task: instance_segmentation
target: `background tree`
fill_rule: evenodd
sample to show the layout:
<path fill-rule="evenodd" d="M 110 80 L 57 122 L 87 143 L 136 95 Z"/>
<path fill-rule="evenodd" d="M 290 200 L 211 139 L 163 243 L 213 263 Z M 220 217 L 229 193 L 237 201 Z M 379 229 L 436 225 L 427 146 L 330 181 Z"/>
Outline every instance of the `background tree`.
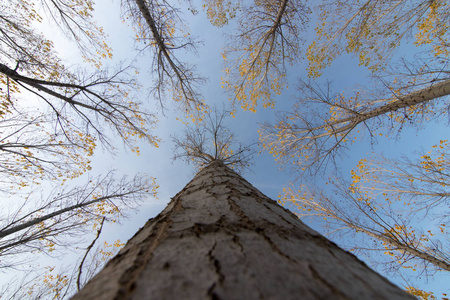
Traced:
<path fill-rule="evenodd" d="M 95 24 L 90 13 L 93 9 L 90 2 L 82 2 L 74 6 L 62 1 L 40 2 L 42 7 L 36 8 L 34 3 L 24 8 L 27 3 L 19 0 L 5 4 L 0 17 L 2 24 L 0 62 L 0 81 L 2 85 L 0 96 L 2 104 L 1 120 L 2 124 L 1 149 L 7 163 L 2 165 L 5 175 L 10 178 L 21 177 L 27 180 L 39 177 L 54 178 L 59 176 L 76 177 L 88 168 L 89 160 L 98 141 L 111 150 L 112 145 L 107 134 L 111 129 L 132 150 L 136 150 L 135 138 L 145 139 L 157 147 L 157 139 L 148 131 L 154 126 L 155 120 L 153 114 L 140 109 L 140 102 L 132 97 L 136 83 L 127 73 L 127 69 L 121 68 L 111 73 L 105 68 L 95 71 L 82 70 L 72 71 L 65 67 L 53 49 L 52 42 L 34 30 L 32 22 L 42 20 L 37 10 L 41 9 L 50 10 L 51 14 L 61 27 L 77 37 L 78 43 L 83 50 L 88 47 L 83 45 L 87 42 L 95 48 L 97 39 L 101 38 L 102 31 Z M 93 32 L 84 30 L 90 20 Z M 76 35 L 79 30 L 84 32 L 83 36 Z M 102 42 L 103 48 L 109 51 L 108 47 Z M 84 35 L 88 36 L 87 41 L 83 40 Z M 100 57 L 108 55 L 99 52 Z"/>
<path fill-rule="evenodd" d="M 98 227 L 106 220 L 110 222 L 117 222 L 125 215 L 125 209 L 135 208 L 147 196 L 155 196 L 157 187 L 153 179 L 146 180 L 140 176 L 135 176 L 131 181 L 124 177 L 119 181 L 111 173 L 101 178 L 93 179 L 83 186 L 78 186 L 70 189 L 64 186 L 55 189 L 46 196 L 32 193 L 26 195 L 25 200 L 1 219 L 0 232 L 0 255 L 1 259 L 0 268 L 10 267 L 23 262 L 17 259 L 24 258 L 23 253 L 32 252 L 54 252 L 58 246 L 67 248 L 70 244 L 71 248 L 86 241 L 85 237 L 92 229 Z"/>
<path fill-rule="evenodd" d="M 262 146 L 283 163 L 290 163 L 290 167 L 301 172 L 308 169 L 313 172 L 318 170 L 330 160 L 334 162 L 335 156 L 339 154 L 365 132 L 373 139 L 380 135 L 394 134 L 406 125 L 420 126 L 421 122 L 430 120 L 447 113 L 448 105 L 445 97 L 450 94 L 450 79 L 434 83 L 428 87 L 403 94 L 404 91 L 398 93 L 391 91 L 386 94 L 377 94 L 373 91 L 365 89 L 355 90 L 347 93 L 333 94 L 329 85 L 325 90 L 313 83 L 302 83 L 299 92 L 304 98 L 295 105 L 292 111 L 279 114 L 277 124 L 264 123 L 260 131 L 260 139 Z"/>
<path fill-rule="evenodd" d="M 80 284 L 80 288 L 105 264 L 107 260 L 114 256 L 123 245 L 120 240 L 110 243 L 105 242 L 94 250 L 93 247 L 95 243 L 91 243 L 87 249 L 80 265 L 72 270 L 62 269 L 55 266 L 47 266 L 43 271 L 35 272 L 27 272 L 19 279 L 19 284 L 15 285 L 10 284 L 3 286 L 0 292 L 2 298 L 10 300 L 15 299 L 65 299 L 76 292 L 78 283 Z M 102 229 L 100 226 L 95 237 L 99 237 Z"/>
<path fill-rule="evenodd" d="M 279 94 L 286 85 L 286 64 L 293 64 L 299 60 L 300 52 L 300 47 L 303 41 L 301 31 L 305 29 L 310 10 L 301 0 L 288 0 L 260 1 L 256 0 L 246 6 L 239 6 L 237 33 L 229 36 L 227 45 L 223 54 L 226 63 L 225 76 L 222 85 L 231 92 L 233 101 L 238 101 L 244 110 L 255 111 L 258 101 L 262 102 L 264 107 L 273 107 L 275 103 L 272 96 Z"/>
<path fill-rule="evenodd" d="M 447 0 L 426 1 L 408 1 L 400 0 L 384 2 L 380 1 L 367 0 L 365 1 L 348 1 L 344 3 L 340 1 L 325 1 L 317 6 L 320 12 L 316 30 L 316 39 L 310 44 L 307 54 L 309 65 L 309 76 L 318 77 L 322 69 L 330 65 L 334 59 L 345 52 L 354 54 L 358 56 L 360 64 L 367 66 L 374 71 L 383 69 L 401 45 L 414 35 L 414 44 L 418 46 L 425 45 L 431 45 L 436 62 L 441 55 L 448 57 L 449 38 L 448 34 L 450 13 Z"/>
<path fill-rule="evenodd" d="M 447 113 L 446 97 L 450 91 L 448 63 L 449 59 L 447 25 L 450 14 L 447 1 L 365 1 L 361 3 L 330 1 L 317 6 L 321 10 L 320 20 L 316 29 L 317 38 L 310 46 L 308 56 L 310 77 L 318 77 L 322 69 L 331 64 L 334 59 L 346 51 L 359 56 L 360 64 L 367 66 L 374 71 L 374 86 L 336 93 L 328 85 L 324 88 L 314 82 L 301 82 L 299 92 L 299 100 L 291 113 L 281 114 L 277 124 L 265 124 L 260 135 L 264 147 L 270 151 L 280 160 L 294 162 L 294 169 L 302 171 L 311 167 L 320 168 L 328 158 L 332 158 L 364 131 L 372 138 L 378 135 L 392 134 L 410 124 L 420 126 L 420 121 L 426 121 Z M 395 51 L 400 44 L 409 40 L 414 34 L 415 44 L 423 51 L 411 60 L 402 58 L 394 64 Z M 384 132 L 376 132 L 379 127 L 389 129 Z"/>
<path fill-rule="evenodd" d="M 175 102 L 179 104 L 180 108 L 192 117 L 200 118 L 199 111 L 202 112 L 206 109 L 204 102 L 199 92 L 199 88 L 206 80 L 195 72 L 195 66 L 182 61 L 177 57 L 181 50 L 187 50 L 195 52 L 197 42 L 193 39 L 191 34 L 186 27 L 186 23 L 179 17 L 179 10 L 167 1 L 127 0 L 122 2 L 126 19 L 131 18 L 136 32 L 137 41 L 143 42 L 145 46 L 141 51 L 150 50 L 153 55 L 152 72 L 155 76 L 153 89 L 153 93 L 161 104 L 166 92 L 170 92 Z"/>
<path fill-rule="evenodd" d="M 352 239 L 346 246 L 374 262 L 376 266 L 383 265 L 386 272 L 392 272 L 404 276 L 431 275 L 438 271 L 450 271 L 450 245 L 446 228 L 448 224 L 448 158 L 448 141 L 441 141 L 440 145 L 433 146 L 433 150 L 419 155 L 415 160 L 404 158 L 395 160 L 381 157 L 371 160 L 363 159 L 351 173 L 352 181 L 348 182 L 340 176 L 331 178 L 328 183 L 334 188 L 332 193 L 324 190 L 304 187 L 296 189 L 295 185 L 285 188 L 281 201 L 286 204 L 292 203 L 298 211 L 298 215 L 325 219 L 324 226 L 327 233 L 340 236 L 351 235 Z M 374 250 L 389 255 L 376 258 Z M 407 270 L 413 271 L 408 274 Z"/>

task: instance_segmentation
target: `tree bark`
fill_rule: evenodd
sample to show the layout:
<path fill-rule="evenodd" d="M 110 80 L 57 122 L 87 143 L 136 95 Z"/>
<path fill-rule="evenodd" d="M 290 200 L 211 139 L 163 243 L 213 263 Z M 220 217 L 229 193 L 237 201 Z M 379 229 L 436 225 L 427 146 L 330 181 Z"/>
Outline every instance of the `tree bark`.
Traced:
<path fill-rule="evenodd" d="M 382 106 L 365 112 L 357 113 L 359 114 L 348 118 L 339 120 L 326 125 L 328 127 L 334 124 L 341 124 L 347 122 L 351 123 L 334 131 L 333 130 L 332 135 L 351 130 L 364 121 L 396 111 L 402 108 L 410 107 L 422 103 L 437 99 L 441 97 L 448 96 L 450 93 L 450 80 L 447 80 L 434 84 L 427 87 L 393 99 L 393 101 Z M 326 136 L 331 134 L 325 134 Z"/>
<path fill-rule="evenodd" d="M 409 299 L 413 298 L 369 268 L 362 262 L 302 223 L 295 215 L 264 195 L 240 176 L 219 161 L 213 161 L 193 178 L 172 200 L 161 214 L 147 222 L 126 245 L 73 299 L 248 299 Z"/>

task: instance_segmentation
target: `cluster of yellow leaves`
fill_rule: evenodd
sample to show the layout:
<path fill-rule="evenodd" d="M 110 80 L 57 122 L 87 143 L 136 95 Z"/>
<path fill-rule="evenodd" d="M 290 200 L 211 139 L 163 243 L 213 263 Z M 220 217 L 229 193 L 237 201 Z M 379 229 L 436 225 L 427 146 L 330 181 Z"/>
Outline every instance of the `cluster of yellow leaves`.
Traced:
<path fill-rule="evenodd" d="M 303 184 L 298 189 L 294 189 L 292 185 L 288 187 L 283 187 L 282 193 L 277 197 L 279 198 L 278 202 L 283 206 L 289 205 L 291 210 L 294 208 L 298 210 L 298 211 L 302 211 L 308 214 L 313 214 L 321 217 L 325 220 L 327 219 L 328 215 L 325 210 L 322 210 L 323 207 L 317 202 L 315 198 Z M 300 216 L 305 213 L 295 213 Z"/>
<path fill-rule="evenodd" d="M 82 153 L 75 151 L 70 145 L 66 145 L 64 141 L 59 139 L 54 135 L 50 135 L 49 143 L 58 143 L 58 147 L 54 147 L 57 149 L 53 155 L 55 158 L 61 156 L 60 154 L 65 154 L 66 158 L 66 163 L 70 165 L 76 166 L 76 168 L 71 168 L 70 170 L 64 169 L 57 169 L 57 177 L 53 178 L 53 180 L 62 179 L 62 183 L 70 179 L 77 178 L 87 171 L 91 169 L 89 157 L 93 155 L 96 147 L 96 138 L 90 134 L 73 129 L 70 133 L 70 138 L 72 142 L 80 146 Z"/>
<path fill-rule="evenodd" d="M 450 52 L 448 45 L 449 45 L 449 37 L 447 33 L 450 27 L 443 17 L 448 9 L 448 2 L 444 0 L 436 0 L 432 1 L 428 12 L 425 18 L 423 18 L 417 23 L 417 27 L 418 31 L 415 36 L 416 38 L 415 44 L 417 45 L 432 44 L 435 56 L 441 56 L 439 55 L 449 56 Z"/>
<path fill-rule="evenodd" d="M 441 151 L 445 149 L 449 149 L 449 145 L 448 140 L 440 140 L 440 141 L 439 145 L 435 145 L 431 148 L 438 149 L 438 155 L 434 158 L 429 155 L 433 153 L 430 151 L 426 154 L 422 156 L 421 155 L 422 162 L 421 160 L 421 165 L 425 170 L 427 172 L 442 172 L 448 168 L 450 164 L 450 162 L 446 157 L 446 151 Z"/>
<path fill-rule="evenodd" d="M 319 77 L 323 69 L 330 65 L 335 58 L 345 52 L 355 54 L 359 59 L 359 64 L 366 66 L 374 72 L 383 68 L 385 63 L 389 59 L 393 52 L 412 31 L 416 38 L 415 45 L 432 44 L 435 56 L 449 54 L 448 45 L 448 2 L 444 0 L 430 1 L 423 1 L 416 3 L 400 0 L 398 1 L 374 1 L 364 2 L 356 1 L 327 3 L 319 6 L 320 10 L 318 23 L 315 29 L 317 38 L 309 45 L 306 55 L 309 64 L 307 73 L 311 77 Z M 412 30 L 416 28 L 416 33 Z"/>
<path fill-rule="evenodd" d="M 43 248 L 36 251 L 41 252 L 45 251 L 47 252 L 51 252 L 55 251 L 56 244 L 55 243 L 51 238 L 39 238 L 39 241 L 44 244 L 42 244 Z M 52 221 L 45 221 L 37 224 L 36 227 L 37 231 L 41 233 L 49 232 L 52 230 L 50 229 L 49 228 L 49 223 Z"/>
<path fill-rule="evenodd" d="M 184 111 L 186 112 L 184 116 L 176 117 L 175 119 L 180 122 L 184 125 L 195 124 L 197 125 L 201 123 L 208 114 L 211 113 L 212 109 L 206 104 L 205 100 L 200 100 L 193 103 L 192 109 L 188 109 Z M 182 96 L 180 93 L 176 100 L 178 102 L 182 101 Z"/>
<path fill-rule="evenodd" d="M 85 28 L 83 34 L 92 42 L 90 43 L 95 49 L 95 53 L 97 57 L 91 56 L 83 56 L 83 59 L 90 64 L 98 69 L 100 69 L 102 65 L 101 59 L 111 59 L 113 55 L 112 50 L 109 46 L 105 41 L 107 36 L 102 27 L 97 25 L 93 19 L 94 3 L 92 0 L 71 0 L 69 5 L 72 18 L 82 17 L 89 21 L 89 28 Z"/>
<path fill-rule="evenodd" d="M 17 84 L 13 81 L 9 80 L 8 79 L 4 74 L 0 74 L 0 84 L 2 87 L 0 90 L 0 120 L 6 116 L 11 113 L 11 107 L 13 103 L 14 98 L 11 96 L 19 92 L 19 88 Z"/>
<path fill-rule="evenodd" d="M 412 227 L 403 225 L 396 224 L 389 229 L 385 229 L 384 232 L 385 235 L 390 237 L 412 247 L 412 248 L 416 248 L 423 242 L 428 242 L 431 237 L 435 235 L 429 229 L 426 234 L 416 234 L 416 230 Z M 408 261 L 404 256 L 403 252 L 396 247 L 383 243 L 386 250 L 389 250 L 384 253 L 394 257 L 394 259 L 400 263 L 404 263 Z M 401 267 L 411 269 L 415 272 L 417 265 L 411 266 L 404 265 Z M 395 251 L 401 252 L 397 254 L 394 254 Z"/>
<path fill-rule="evenodd" d="M 249 59 L 242 59 L 238 67 L 236 77 L 238 83 L 222 78 L 221 86 L 226 89 L 232 92 L 237 101 L 241 103 L 241 108 L 255 113 L 259 100 L 264 108 L 274 108 L 275 102 L 273 95 L 280 95 L 283 89 L 287 87 L 285 80 L 285 74 L 278 73 L 276 70 L 269 69 L 268 64 L 269 59 L 272 66 L 281 63 L 277 56 L 269 57 L 269 52 L 261 52 L 266 50 L 256 47 L 252 49 L 243 48 L 243 50 L 248 52 Z M 225 74 L 230 74 L 230 70 L 225 68 Z"/>
<path fill-rule="evenodd" d="M 237 38 L 232 44 L 228 45 L 222 55 L 226 65 L 224 72 L 226 76 L 222 80 L 221 86 L 229 91 L 233 96 L 230 100 L 239 102 L 242 109 L 255 112 L 259 101 L 263 107 L 273 108 L 275 104 L 274 96 L 280 95 L 282 90 L 287 87 L 285 65 L 294 63 L 298 58 L 300 43 L 300 27 L 304 25 L 300 11 L 305 8 L 295 1 L 254 1 L 253 7 L 239 7 L 238 33 Z"/>
<path fill-rule="evenodd" d="M 181 27 L 178 26 L 176 16 L 173 10 L 165 5 L 155 1 L 149 8 L 154 16 L 158 16 L 159 19 L 156 25 L 159 26 L 158 30 L 161 37 L 163 37 L 165 44 L 170 47 L 174 47 L 177 32 L 181 35 L 191 35 L 185 30 L 187 26 Z M 158 41 L 154 39 L 153 35 L 150 31 L 146 22 L 141 16 L 137 16 L 130 12 L 130 14 L 124 18 L 127 19 L 131 18 L 134 20 L 134 24 L 133 28 L 136 33 L 135 37 L 137 42 L 143 42 L 146 44 L 150 44 L 151 46 L 158 47 Z"/>
<path fill-rule="evenodd" d="M 53 299 L 59 299 L 61 295 L 62 290 L 69 284 L 69 279 L 67 275 L 56 274 L 52 274 L 54 267 L 45 267 L 48 271 L 48 273 L 44 275 L 43 279 L 43 283 L 44 283 L 46 287 L 50 288 L 52 292 Z"/>
<path fill-rule="evenodd" d="M 421 300 L 433 300 L 437 299 L 433 292 L 427 292 L 423 290 L 418 289 L 412 286 L 407 286 L 406 289 L 407 292 L 412 295 L 415 296 Z M 449 300 L 446 293 L 443 293 L 442 296 L 444 296 L 440 299 L 445 300 Z"/>
<path fill-rule="evenodd" d="M 203 9 L 206 10 L 207 18 L 210 20 L 211 24 L 217 27 L 221 27 L 228 24 L 228 21 L 236 17 L 236 13 L 239 8 L 239 2 L 233 2 L 229 0 L 203 0 L 204 4 L 202 6 Z"/>
<path fill-rule="evenodd" d="M 159 145 L 160 139 L 156 137 L 148 135 L 149 130 L 154 128 L 158 121 L 155 116 L 152 116 L 151 125 L 148 120 L 147 121 L 148 116 L 144 116 L 140 111 L 140 107 L 138 103 L 128 100 L 123 105 L 127 107 L 127 113 L 126 117 L 121 120 L 122 122 L 121 128 L 125 129 L 121 133 L 122 137 L 126 142 L 131 144 L 139 139 L 146 138 L 149 143 L 158 149 Z M 140 155 L 140 150 L 138 146 L 131 147 L 131 151 L 137 153 L 135 154 Z M 117 87 L 119 92 L 124 95 L 124 99 L 126 99 L 129 93 L 125 91 L 121 91 L 119 87 Z"/>
<path fill-rule="evenodd" d="M 93 7 L 93 1 L 89 0 L 71 0 L 69 6 L 71 8 L 78 14 L 82 16 L 91 17 L 92 17 Z"/>
<path fill-rule="evenodd" d="M 101 256 L 100 259 L 102 261 L 107 261 L 119 251 L 125 244 L 126 243 L 120 243 L 122 242 L 118 239 L 113 243 L 111 244 L 105 241 L 103 244 L 102 248 L 99 249 L 99 252 Z"/>
<path fill-rule="evenodd" d="M 258 130 L 260 142 L 263 148 L 271 154 L 272 154 L 276 161 L 286 161 L 290 160 L 292 164 L 302 168 L 304 170 L 304 166 L 312 159 L 314 159 L 311 150 L 311 146 L 308 142 L 304 143 L 300 142 L 296 135 L 295 126 L 293 121 L 294 117 L 290 116 L 286 116 L 285 119 L 280 121 L 274 125 L 270 132 L 264 128 L 259 130 Z"/>
<path fill-rule="evenodd" d="M 313 41 L 308 47 L 306 53 L 306 57 L 308 60 L 310 66 L 307 68 L 308 76 L 312 78 L 316 78 L 321 76 L 322 72 L 318 71 L 324 69 L 332 63 L 333 57 L 325 52 L 326 48 L 317 46 L 317 41 Z M 318 32 L 322 32 L 322 30 L 318 30 Z"/>
<path fill-rule="evenodd" d="M 45 266 L 45 272 L 42 276 L 35 279 L 33 284 L 30 285 L 27 289 L 27 293 L 30 298 L 41 298 L 47 296 L 46 300 L 47 299 L 61 299 L 63 290 L 67 287 L 70 281 L 69 277 L 66 275 L 53 273 L 55 267 Z"/>
<path fill-rule="evenodd" d="M 24 17 L 24 18 L 20 20 L 24 23 L 21 23 L 29 26 L 33 21 L 41 22 L 42 18 L 38 13 L 35 6 L 36 3 L 33 1 L 24 0 L 20 0 L 9 8 L 15 15 L 19 15 Z"/>
<path fill-rule="evenodd" d="M 97 202 L 95 205 L 95 207 L 94 212 L 99 215 L 106 215 L 106 214 L 110 215 L 114 215 L 119 213 L 119 209 L 115 204 L 114 206 L 111 202 L 104 200 L 106 201 Z M 93 195 L 93 199 L 96 199 L 101 196 Z"/>

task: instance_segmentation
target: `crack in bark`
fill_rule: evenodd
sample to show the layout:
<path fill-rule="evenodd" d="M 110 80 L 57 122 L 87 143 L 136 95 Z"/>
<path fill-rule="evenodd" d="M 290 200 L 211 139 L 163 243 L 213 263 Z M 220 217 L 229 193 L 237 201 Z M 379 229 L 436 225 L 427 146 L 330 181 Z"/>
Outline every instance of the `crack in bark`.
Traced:
<path fill-rule="evenodd" d="M 258 229 L 255 231 L 258 233 L 262 231 L 262 234 L 261 234 L 268 243 L 270 246 L 274 251 L 290 261 L 297 263 L 298 261 L 294 258 L 291 257 L 283 252 L 270 238 L 266 233 L 264 229 L 258 231 Z"/>
<path fill-rule="evenodd" d="M 236 202 L 236 201 L 231 198 L 234 196 L 236 196 L 232 194 L 231 196 L 228 196 L 226 200 L 230 207 L 230 211 L 234 212 L 241 220 L 244 223 L 249 224 L 253 224 L 253 223 L 250 219 Z"/>
<path fill-rule="evenodd" d="M 222 274 L 220 262 L 213 254 L 214 251 L 217 245 L 217 241 L 215 241 L 213 245 L 209 251 L 208 250 L 207 256 L 209 260 L 212 264 L 214 266 L 215 274 L 216 272 L 218 278 L 216 282 L 213 282 L 213 283 L 208 290 L 208 296 L 212 299 L 220 299 L 220 298 L 214 291 L 214 290 L 218 284 L 222 286 L 224 279 L 225 281 L 225 276 L 226 275 Z"/>
<path fill-rule="evenodd" d="M 232 236 L 233 236 L 232 239 L 233 242 L 238 245 L 244 257 L 246 257 L 246 253 L 244 252 L 244 248 L 240 241 L 239 235 L 238 237 L 237 235 L 233 233 Z"/>
<path fill-rule="evenodd" d="M 317 245 L 329 250 L 331 256 L 336 257 L 332 250 L 339 247 L 336 244 L 326 239 L 318 233 L 314 234 L 310 232 L 306 232 L 273 210 L 269 205 L 275 205 L 281 210 L 289 213 L 294 219 L 298 220 L 297 216 L 288 210 L 280 206 L 273 200 L 262 194 L 265 197 L 261 197 L 258 193 L 253 192 L 254 188 L 250 183 L 246 182 L 250 186 L 245 192 L 236 188 L 229 184 L 225 184 L 225 187 L 231 191 L 231 196 L 227 197 L 227 201 L 230 207 L 230 210 L 236 214 L 241 220 L 243 224 L 241 225 L 228 223 L 226 227 L 234 232 L 239 227 L 254 231 L 261 235 L 268 243 L 273 250 L 289 260 L 296 261 L 295 259 L 285 254 L 267 235 L 263 227 L 250 219 L 236 202 L 237 199 L 242 201 L 241 196 L 243 195 L 255 198 L 257 202 L 263 204 L 264 207 L 272 212 L 276 213 L 292 230 L 286 229 L 275 223 L 265 220 L 264 227 L 269 227 L 266 225 L 270 225 L 270 230 L 272 230 L 279 235 L 285 237 L 294 236 L 298 238 L 312 240 Z M 216 198 L 217 194 L 209 191 L 215 185 L 211 183 L 208 193 Z M 219 176 L 221 177 L 235 178 L 239 180 L 239 176 Z M 214 232 L 221 229 L 218 227 L 214 227 Z M 215 182 L 220 184 L 227 181 L 219 181 L 219 182 L 212 180 Z M 243 250 L 242 245 L 240 245 L 242 251 Z M 232 198 L 237 198 L 236 200 Z M 210 227 L 210 232 L 212 228 Z"/>
<path fill-rule="evenodd" d="M 316 279 L 328 288 L 331 292 L 334 298 L 332 299 L 341 299 L 350 300 L 344 293 L 333 285 L 328 282 L 322 277 L 320 275 L 317 270 L 315 270 L 313 266 L 310 264 L 308 264 L 308 267 L 312 274 L 315 279 Z"/>
<path fill-rule="evenodd" d="M 160 242 L 164 240 L 168 234 L 167 231 L 171 224 L 171 216 L 176 212 L 180 210 L 182 206 L 180 197 L 173 198 L 174 204 L 173 208 L 164 214 L 163 215 L 159 215 L 153 219 L 149 220 L 135 235 L 135 236 L 148 227 L 154 225 L 152 232 L 148 237 L 139 243 L 139 250 L 131 266 L 123 272 L 118 281 L 120 286 L 114 299 L 118 300 L 123 299 L 129 299 L 136 287 L 136 281 L 153 255 L 153 250 L 158 246 Z"/>
<path fill-rule="evenodd" d="M 243 223 L 242 226 L 247 229 L 252 230 L 264 238 L 275 252 L 288 259 L 288 260 L 296 262 L 296 260 L 283 252 L 279 247 L 275 245 L 271 239 L 266 235 L 264 227 L 269 223 L 272 230 L 273 228 L 275 232 L 287 232 L 277 225 L 273 223 L 266 220 L 264 226 L 260 226 L 255 222 L 250 220 L 245 213 L 232 197 L 234 196 L 240 200 L 241 200 L 239 196 L 241 195 L 240 191 L 234 188 L 231 188 L 232 194 L 230 197 L 227 197 L 227 200 L 230 206 L 231 211 L 235 212 L 241 219 Z M 265 201 L 261 200 L 260 203 Z"/>

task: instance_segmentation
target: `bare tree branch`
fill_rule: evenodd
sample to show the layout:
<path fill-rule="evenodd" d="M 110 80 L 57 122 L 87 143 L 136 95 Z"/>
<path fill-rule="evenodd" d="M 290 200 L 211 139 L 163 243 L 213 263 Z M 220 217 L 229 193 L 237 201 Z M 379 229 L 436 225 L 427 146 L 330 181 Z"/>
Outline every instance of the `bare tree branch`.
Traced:
<path fill-rule="evenodd" d="M 185 110 L 188 115 L 192 114 L 196 116 L 205 109 L 205 105 L 202 100 L 199 91 L 200 86 L 206 82 L 204 78 L 196 74 L 195 67 L 179 60 L 177 57 L 176 50 L 186 49 L 195 50 L 195 42 L 190 36 L 190 32 L 185 32 L 185 26 L 179 16 L 177 9 L 166 1 L 126 0 L 122 4 L 126 11 L 125 14 L 131 17 L 139 37 L 137 39 L 143 41 L 146 45 L 144 50 L 148 49 L 153 52 L 153 72 L 156 76 L 153 92 L 162 105 L 166 92 L 171 92 L 175 102 L 179 104 L 181 109 Z"/>
<path fill-rule="evenodd" d="M 77 280 L 76 282 L 78 291 L 80 290 L 82 286 L 81 283 L 81 278 L 83 267 L 83 265 L 90 251 L 91 250 L 98 239 L 99 238 L 103 228 L 104 223 L 106 218 L 104 217 L 103 217 L 100 223 L 99 228 L 95 237 L 91 243 L 86 249 L 85 253 L 79 265 L 78 270 Z"/>
<path fill-rule="evenodd" d="M 23 204 L 21 209 L 10 216 L 0 220 L 0 256 L 2 256 L 2 264 L 7 263 L 7 257 L 13 258 L 16 254 L 32 251 L 33 249 L 53 251 L 57 245 L 76 244 L 70 241 L 70 237 L 82 236 L 88 230 L 90 224 L 95 224 L 105 217 L 110 221 L 115 222 L 125 214 L 124 208 L 132 208 L 147 195 L 155 195 L 157 187 L 152 179 L 148 180 L 140 175 L 130 180 L 125 177 L 118 181 L 113 176 L 113 172 L 104 177 L 90 181 L 83 186 L 73 188 L 69 190 L 61 189 L 54 190 L 48 197 L 37 201 L 28 196 L 25 200 L 31 203 Z"/>
<path fill-rule="evenodd" d="M 225 119 L 231 113 L 223 109 L 221 112 L 216 109 L 207 115 L 205 120 L 195 126 L 186 127 L 182 138 L 178 137 L 171 137 L 175 144 L 174 159 L 181 159 L 187 161 L 188 163 L 192 161 L 197 168 L 201 168 L 205 165 L 212 161 L 218 160 L 238 171 L 242 171 L 246 169 L 250 166 L 252 158 L 255 154 L 254 143 L 246 145 L 236 142 L 236 137 L 224 124 Z"/>
<path fill-rule="evenodd" d="M 241 103 L 241 107 L 246 110 L 255 111 L 257 104 L 261 101 L 264 107 L 274 107 L 274 101 L 273 96 L 279 94 L 286 84 L 286 63 L 291 64 L 298 60 L 299 48 L 302 42 L 301 30 L 304 30 L 310 10 L 303 2 L 295 0 L 281 0 L 277 1 L 256 2 L 249 6 L 240 7 L 241 12 L 238 19 L 238 33 L 230 36 L 223 56 L 226 63 L 225 71 L 227 75 L 223 83 L 226 88 L 233 93 L 231 99 Z"/>

